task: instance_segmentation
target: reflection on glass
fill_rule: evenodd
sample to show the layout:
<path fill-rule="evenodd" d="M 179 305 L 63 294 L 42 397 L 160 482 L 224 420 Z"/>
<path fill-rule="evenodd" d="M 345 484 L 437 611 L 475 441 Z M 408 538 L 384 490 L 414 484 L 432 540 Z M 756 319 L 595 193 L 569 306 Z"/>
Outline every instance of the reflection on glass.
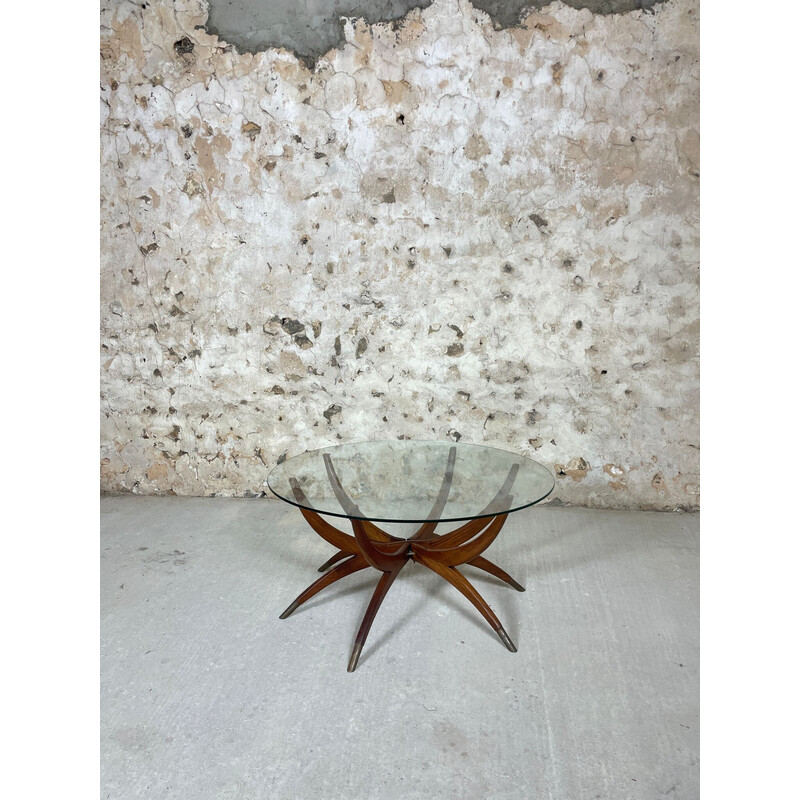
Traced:
<path fill-rule="evenodd" d="M 287 460 L 273 469 L 268 478 L 268 486 L 278 497 L 296 505 L 329 515 L 389 522 L 414 522 L 466 520 L 520 509 L 544 499 L 554 487 L 553 475 L 543 466 L 521 455 L 482 445 L 429 441 L 391 440 L 346 444 L 309 452 Z"/>

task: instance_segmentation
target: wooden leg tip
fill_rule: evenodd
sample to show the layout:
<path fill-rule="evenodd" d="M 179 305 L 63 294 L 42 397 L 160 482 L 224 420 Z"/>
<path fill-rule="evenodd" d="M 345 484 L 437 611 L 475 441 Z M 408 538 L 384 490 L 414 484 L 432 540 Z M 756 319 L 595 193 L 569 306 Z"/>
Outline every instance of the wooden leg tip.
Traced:
<path fill-rule="evenodd" d="M 501 640 L 505 645 L 510 652 L 518 652 L 516 647 L 504 629 L 500 628 L 497 632 Z"/>
<path fill-rule="evenodd" d="M 520 584 L 512 579 L 510 583 L 511 586 L 515 589 L 520 592 L 524 592 L 526 591 L 525 587 Z"/>
<path fill-rule="evenodd" d="M 279 619 L 285 619 L 289 616 L 296 610 L 297 606 L 293 603 L 280 615 Z"/>

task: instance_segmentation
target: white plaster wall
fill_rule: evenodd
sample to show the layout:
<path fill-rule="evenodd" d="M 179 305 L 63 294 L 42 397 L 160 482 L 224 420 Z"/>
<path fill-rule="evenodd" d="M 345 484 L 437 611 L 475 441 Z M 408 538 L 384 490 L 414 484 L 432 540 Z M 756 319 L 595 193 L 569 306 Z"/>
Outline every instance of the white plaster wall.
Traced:
<path fill-rule="evenodd" d="M 262 493 L 267 470 L 281 457 L 341 441 L 402 436 L 483 442 L 528 454 L 558 472 L 555 499 L 604 507 L 693 508 L 699 503 L 698 364 L 699 20 L 696 0 L 669 0 L 652 11 L 600 16 L 555 3 L 529 16 L 523 27 L 499 31 L 466 1 L 440 0 L 396 26 L 348 24 L 346 46 L 323 57 L 312 72 L 284 49 L 243 55 L 203 29 L 207 11 L 203 0 L 166 0 L 146 5 L 110 1 L 102 7 L 101 151 L 101 469 L 103 490 L 152 493 L 248 495 Z"/>

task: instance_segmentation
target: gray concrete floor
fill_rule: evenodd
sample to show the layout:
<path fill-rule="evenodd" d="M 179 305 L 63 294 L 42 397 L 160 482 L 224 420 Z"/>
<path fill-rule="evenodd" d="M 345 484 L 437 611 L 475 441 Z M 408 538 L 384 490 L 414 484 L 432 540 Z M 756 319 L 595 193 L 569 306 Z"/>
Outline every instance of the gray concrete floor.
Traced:
<path fill-rule="evenodd" d="M 451 586 L 420 566 L 411 563 L 395 582 L 374 624 L 356 672 L 346 673 L 350 648 L 377 575 L 360 572 L 325 590 L 283 622 L 277 618 L 334 551 L 308 528 L 296 509 L 275 500 L 108 497 L 102 499 L 101 570 L 101 747 L 102 798 L 338 800 L 550 798 L 554 800 L 698 797 L 698 516 L 683 514 L 597 511 L 543 506 L 514 514 L 486 555 L 528 587 L 522 594 L 471 567 L 464 570 L 501 619 L 519 651 L 510 654 L 474 608 Z"/>

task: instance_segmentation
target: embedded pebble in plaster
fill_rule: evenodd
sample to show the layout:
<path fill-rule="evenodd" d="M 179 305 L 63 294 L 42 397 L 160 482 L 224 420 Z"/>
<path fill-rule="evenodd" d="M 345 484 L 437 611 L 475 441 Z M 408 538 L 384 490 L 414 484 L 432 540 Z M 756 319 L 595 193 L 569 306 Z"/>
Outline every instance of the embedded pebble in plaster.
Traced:
<path fill-rule="evenodd" d="M 102 12 L 102 203 L 101 486 L 105 491 L 250 496 L 263 492 L 266 472 L 277 460 L 320 446 L 368 438 L 431 438 L 481 442 L 528 454 L 551 467 L 564 463 L 553 497 L 563 502 L 612 507 L 693 508 L 699 503 L 698 398 L 698 6 L 696 0 L 669 0 L 646 11 L 597 15 L 556 2 L 531 13 L 519 27 L 498 30 L 491 18 L 465 1 L 439 0 L 393 24 L 345 23 L 345 44 L 319 58 L 313 71 L 285 49 L 243 54 L 205 30 L 207 6 L 199 0 L 166 0 L 155 5 L 106 2 Z"/>

